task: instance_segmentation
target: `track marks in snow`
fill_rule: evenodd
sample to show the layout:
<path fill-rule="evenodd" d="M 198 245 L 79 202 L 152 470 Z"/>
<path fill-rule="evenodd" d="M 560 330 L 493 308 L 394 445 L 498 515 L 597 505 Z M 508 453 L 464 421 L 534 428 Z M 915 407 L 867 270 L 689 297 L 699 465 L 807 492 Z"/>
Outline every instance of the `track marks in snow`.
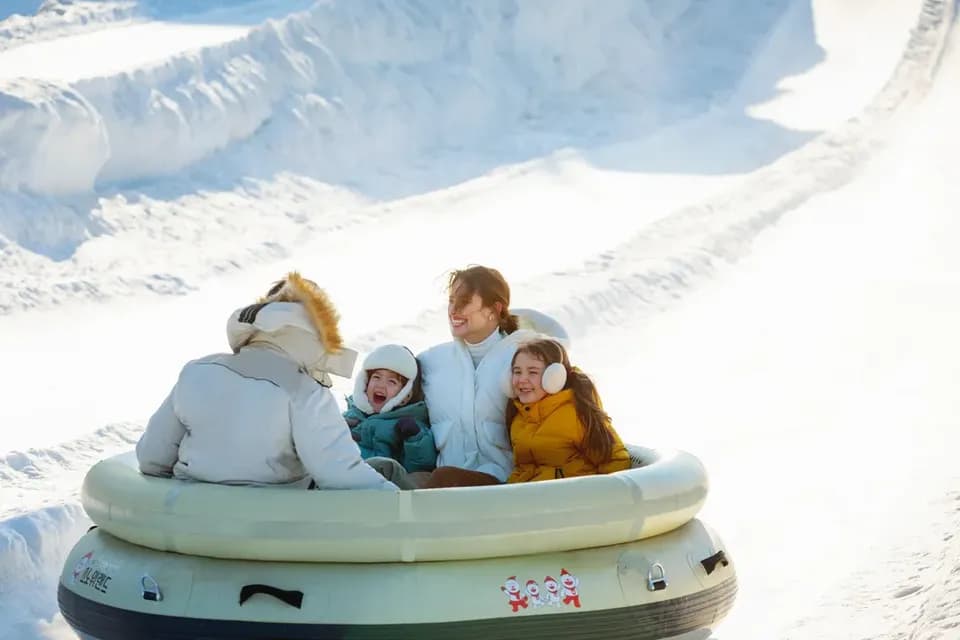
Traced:
<path fill-rule="evenodd" d="M 909 596 L 914 594 L 922 590 L 924 588 L 921 586 L 916 586 L 916 585 L 901 589 L 894 594 L 893 598 L 901 598 Z"/>
<path fill-rule="evenodd" d="M 941 0 L 926 0 L 907 48 L 888 82 L 859 118 L 853 119 L 837 131 L 825 133 L 800 149 L 748 177 L 729 192 L 704 203 L 677 211 L 652 224 L 618 247 L 601 252 L 578 269 L 520 284 L 535 299 L 536 304 L 555 313 L 575 336 L 596 322 L 614 323 L 625 314 L 635 315 L 641 308 L 653 311 L 680 297 L 697 282 L 711 275 L 719 263 L 733 262 L 748 252 L 753 238 L 814 195 L 840 188 L 855 178 L 860 167 L 882 147 L 892 121 L 902 117 L 925 96 L 933 84 L 953 21 L 956 4 Z"/>
<path fill-rule="evenodd" d="M 960 636 L 960 565 L 960 538 L 955 533 L 960 530 L 960 492 L 954 492 L 948 500 L 955 506 L 947 523 L 947 527 L 943 534 L 943 544 L 940 552 L 934 559 L 925 584 L 918 592 L 917 612 L 914 629 L 910 635 L 905 637 L 909 640 L 950 640 Z M 953 485 L 960 483 L 960 478 L 956 478 Z"/>
<path fill-rule="evenodd" d="M 937 0 L 927 0 L 907 49 L 888 83 L 862 114 L 836 131 L 825 133 L 802 148 L 737 183 L 735 187 L 705 202 L 666 213 L 656 222 L 645 225 L 623 244 L 602 249 L 579 265 L 514 283 L 516 306 L 530 306 L 547 311 L 565 323 L 572 336 L 580 335 L 596 324 L 614 324 L 626 316 L 654 312 L 672 303 L 701 281 L 711 276 L 719 265 L 735 261 L 747 253 L 754 238 L 814 195 L 842 187 L 856 177 L 860 167 L 882 147 L 890 125 L 926 95 L 937 69 L 952 20 L 954 5 Z M 350 338 L 361 351 L 386 338 L 407 341 L 412 347 L 421 343 L 424 329 L 442 330 L 443 311 L 428 308 L 412 320 Z M 422 225 L 432 217 L 407 211 L 402 214 Z M 371 222 L 392 208 L 387 205 Z"/>
<path fill-rule="evenodd" d="M 784 640 L 806 640 L 810 638 L 892 640 L 953 640 L 960 636 L 960 563 L 960 538 L 953 534 L 960 529 L 960 511 L 950 511 L 950 504 L 960 501 L 960 492 L 925 505 L 917 505 L 924 515 L 899 514 L 910 523 L 905 527 L 910 533 L 900 536 L 897 547 L 880 549 L 867 542 L 863 555 L 870 558 L 868 565 L 845 582 L 833 586 L 828 600 L 819 603 L 808 617 L 798 622 L 792 631 L 783 636 Z M 839 629 L 836 623 L 838 619 L 848 620 L 847 626 Z M 888 585 L 887 591 L 878 590 L 878 586 Z M 960 478 L 953 478 L 952 482 L 955 486 Z M 940 514 L 931 519 L 929 514 Z"/>

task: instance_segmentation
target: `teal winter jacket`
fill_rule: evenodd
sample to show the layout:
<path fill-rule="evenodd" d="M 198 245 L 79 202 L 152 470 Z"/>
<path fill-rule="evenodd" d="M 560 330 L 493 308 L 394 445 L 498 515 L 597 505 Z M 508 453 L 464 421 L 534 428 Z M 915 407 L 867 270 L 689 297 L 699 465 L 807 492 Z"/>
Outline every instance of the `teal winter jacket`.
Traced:
<path fill-rule="evenodd" d="M 378 456 L 396 459 L 409 472 L 434 470 L 436 464 L 437 454 L 433 433 L 429 426 L 426 404 L 422 401 L 402 406 L 382 414 L 365 414 L 354 405 L 352 395 L 347 400 L 348 409 L 342 415 L 350 426 L 353 439 L 358 443 L 363 459 Z M 415 423 L 417 428 L 415 434 L 405 438 L 396 430 L 397 423 L 404 418 L 411 418 Z"/>

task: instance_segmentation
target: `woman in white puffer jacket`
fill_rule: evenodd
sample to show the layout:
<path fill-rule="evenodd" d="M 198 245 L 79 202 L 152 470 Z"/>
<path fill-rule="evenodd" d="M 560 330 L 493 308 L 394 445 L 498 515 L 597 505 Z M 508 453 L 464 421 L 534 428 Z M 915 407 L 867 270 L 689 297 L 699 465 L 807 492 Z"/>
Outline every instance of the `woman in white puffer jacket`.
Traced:
<path fill-rule="evenodd" d="M 356 354 L 342 346 L 336 311 L 323 290 L 294 272 L 275 284 L 259 303 L 235 311 L 228 320 L 227 335 L 233 353 L 215 354 L 185 364 L 170 394 L 151 418 L 136 448 L 140 470 L 145 474 L 225 484 L 285 484 L 306 480 L 309 475 L 319 489 L 399 489 L 363 461 L 330 388 L 329 373 L 350 377 Z"/>
<path fill-rule="evenodd" d="M 453 340 L 430 348 L 418 356 L 423 372 L 423 385 L 430 421 L 438 451 L 437 468 L 427 477 L 418 477 L 414 481 L 423 488 L 496 484 L 504 482 L 513 468 L 513 455 L 504 415 L 510 389 L 511 362 L 519 342 L 549 336 L 569 347 L 568 333 L 556 321 L 541 313 L 527 309 L 510 309 L 510 288 L 498 270 L 482 266 L 473 266 L 451 272 L 449 283 L 448 319 Z"/>

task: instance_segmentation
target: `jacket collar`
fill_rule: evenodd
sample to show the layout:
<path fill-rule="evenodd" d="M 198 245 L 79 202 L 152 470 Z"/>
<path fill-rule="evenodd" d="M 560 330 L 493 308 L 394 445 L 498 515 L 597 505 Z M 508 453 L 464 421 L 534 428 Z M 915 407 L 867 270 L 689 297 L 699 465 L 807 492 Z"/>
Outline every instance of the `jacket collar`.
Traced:
<path fill-rule="evenodd" d="M 491 355 L 499 353 L 505 349 L 512 349 L 520 342 L 533 339 L 537 337 L 536 333 L 526 330 L 521 329 L 510 334 L 502 335 L 498 338 L 484 355 L 480 362 L 475 366 L 467 343 L 461 339 L 457 338 L 446 344 L 453 344 L 456 351 L 461 359 L 465 362 L 469 361 L 471 368 L 478 370 L 483 362 L 487 360 Z"/>
<path fill-rule="evenodd" d="M 570 403 L 574 401 L 573 389 L 565 389 L 555 394 L 550 394 L 535 403 L 527 404 L 523 404 L 516 400 L 513 401 L 519 412 L 524 418 L 528 422 L 538 423 L 544 420 L 557 409 L 561 406 Z"/>
<path fill-rule="evenodd" d="M 378 413 L 369 413 L 357 404 L 354 395 L 346 397 L 346 401 L 348 410 L 354 409 L 362 413 L 367 417 L 374 416 L 378 418 L 387 420 L 405 417 L 410 417 L 426 419 L 427 413 L 426 402 L 422 400 L 393 408 L 386 412 Z"/>

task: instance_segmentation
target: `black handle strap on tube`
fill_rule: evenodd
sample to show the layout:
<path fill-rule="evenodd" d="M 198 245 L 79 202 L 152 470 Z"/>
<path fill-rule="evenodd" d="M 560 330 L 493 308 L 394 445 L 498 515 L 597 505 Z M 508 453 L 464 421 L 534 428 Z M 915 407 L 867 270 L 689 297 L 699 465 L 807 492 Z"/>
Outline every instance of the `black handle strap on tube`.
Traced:
<path fill-rule="evenodd" d="M 701 563 L 708 576 L 716 569 L 718 563 L 725 567 L 729 565 L 729 560 L 725 557 L 725 551 L 721 550 L 716 553 L 701 561 Z"/>
<path fill-rule="evenodd" d="M 284 590 L 269 585 L 259 584 L 249 584 L 242 587 L 239 596 L 239 603 L 241 606 L 252 596 L 258 594 L 270 595 L 280 600 L 290 606 L 300 609 L 302 605 L 303 596 L 303 592 L 298 590 Z"/>

